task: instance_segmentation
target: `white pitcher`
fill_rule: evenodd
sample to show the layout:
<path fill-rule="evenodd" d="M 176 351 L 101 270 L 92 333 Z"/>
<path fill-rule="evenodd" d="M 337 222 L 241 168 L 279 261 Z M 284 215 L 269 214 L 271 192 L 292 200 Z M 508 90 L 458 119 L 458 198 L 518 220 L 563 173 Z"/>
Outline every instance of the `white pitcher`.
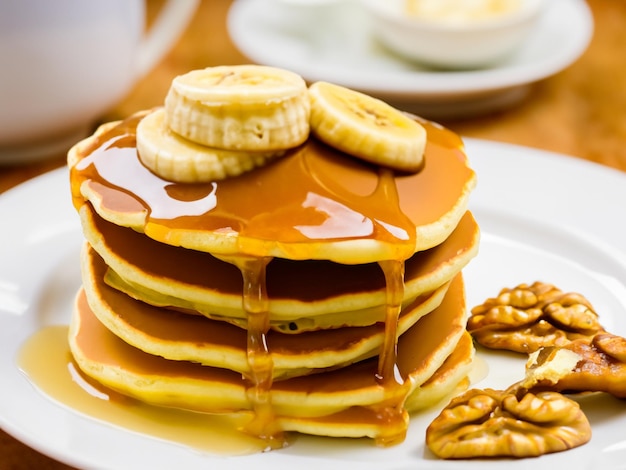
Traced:
<path fill-rule="evenodd" d="M 190 21 L 200 0 L 169 0 L 163 7 L 150 30 L 146 31 L 146 11 L 145 0 L 1 0 L 0 5 L 0 164 L 28 162 L 61 152 L 86 135 L 98 117 L 127 94 L 137 80 L 146 74 L 169 50 Z"/>

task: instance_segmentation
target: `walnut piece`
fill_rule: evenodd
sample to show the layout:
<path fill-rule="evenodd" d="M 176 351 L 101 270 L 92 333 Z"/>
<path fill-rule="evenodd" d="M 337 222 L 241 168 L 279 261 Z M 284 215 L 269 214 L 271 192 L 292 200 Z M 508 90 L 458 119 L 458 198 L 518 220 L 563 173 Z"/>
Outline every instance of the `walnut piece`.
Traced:
<path fill-rule="evenodd" d="M 590 341 L 584 340 L 576 340 L 564 345 L 544 348 L 531 356 L 527 364 L 526 377 L 522 384 L 525 388 L 533 390 L 548 390 L 562 392 L 604 392 L 609 393 L 619 398 L 626 398 L 626 339 L 622 337 L 606 332 L 602 332 L 595 335 Z M 579 359 L 572 367 L 567 367 L 558 374 L 547 374 L 545 370 L 554 370 L 553 364 L 558 361 L 564 351 L 569 351 L 578 355 Z"/>
<path fill-rule="evenodd" d="M 556 392 L 520 393 L 520 388 L 515 387 L 506 391 L 472 389 L 453 399 L 426 430 L 426 444 L 433 453 L 442 459 L 458 459 L 488 457 L 534 457 L 548 453 L 559 452 L 579 446 L 589 441 L 591 437 L 591 429 L 588 420 L 576 402 Z"/>
<path fill-rule="evenodd" d="M 598 320 L 598 316 L 591 304 L 584 296 L 576 293 L 565 293 L 551 284 L 536 282 L 531 285 L 521 284 L 511 289 L 507 288 L 502 289 L 497 297 L 487 299 L 484 303 L 473 308 L 467 324 L 467 329 L 479 344 L 492 349 L 504 349 L 522 353 L 531 353 L 543 347 L 564 345 L 573 340 L 589 338 L 603 330 Z"/>

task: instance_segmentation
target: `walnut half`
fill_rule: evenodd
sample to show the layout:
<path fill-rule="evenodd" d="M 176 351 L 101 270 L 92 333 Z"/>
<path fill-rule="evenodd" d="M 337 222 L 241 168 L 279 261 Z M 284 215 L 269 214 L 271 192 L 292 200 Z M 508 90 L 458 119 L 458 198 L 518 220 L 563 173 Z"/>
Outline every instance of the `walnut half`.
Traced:
<path fill-rule="evenodd" d="M 479 344 L 489 348 L 509 350 L 522 353 L 531 353 L 543 347 L 565 344 L 572 340 L 589 338 L 603 329 L 598 320 L 598 316 L 589 301 L 582 295 L 575 293 L 565 293 L 551 284 L 535 282 L 531 285 L 521 284 L 511 289 L 507 288 L 502 289 L 497 297 L 487 299 L 484 303 L 473 308 L 467 324 L 467 329 Z"/>
<path fill-rule="evenodd" d="M 590 341 L 578 340 L 562 346 L 544 348 L 531 355 L 527 364 L 526 377 L 523 384 L 527 389 L 575 392 L 604 392 L 609 393 L 619 398 L 626 398 L 626 338 L 621 337 L 607 332 L 602 332 L 595 335 Z M 570 367 L 560 367 L 558 364 L 565 353 L 575 354 L 579 359 Z M 559 373 L 545 372 L 559 370 Z"/>
<path fill-rule="evenodd" d="M 559 452 L 579 446 L 589 441 L 591 437 L 591 429 L 588 420 L 576 402 L 556 392 L 525 393 L 518 397 L 515 391 L 519 389 L 514 388 L 508 391 L 486 390 L 473 389 L 454 399 L 450 403 L 428 427 L 426 433 L 426 444 L 433 453 L 442 459 L 458 459 L 488 457 L 534 457 L 548 453 Z"/>

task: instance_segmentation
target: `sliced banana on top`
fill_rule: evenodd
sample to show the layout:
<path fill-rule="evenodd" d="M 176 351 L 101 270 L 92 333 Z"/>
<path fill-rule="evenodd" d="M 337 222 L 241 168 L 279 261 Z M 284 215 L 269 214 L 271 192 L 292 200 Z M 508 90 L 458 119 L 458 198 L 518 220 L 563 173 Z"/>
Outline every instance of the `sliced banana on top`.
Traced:
<path fill-rule="evenodd" d="M 416 171 L 421 168 L 426 141 L 426 131 L 420 124 L 398 110 L 373 97 L 328 82 L 316 82 L 308 88 L 303 78 L 297 74 L 283 69 L 258 65 L 236 65 L 211 67 L 186 73 L 174 79 L 165 100 L 164 108 L 151 112 L 140 123 L 137 129 L 137 145 L 139 157 L 148 168 L 165 179 L 186 183 L 206 182 L 235 176 L 261 165 L 306 141 L 311 129 L 318 138 L 337 149 L 377 164 L 405 171 Z"/>
<path fill-rule="evenodd" d="M 320 81 L 312 84 L 309 88 L 311 103 L 311 116 L 310 121 L 311 131 L 321 140 L 334 147 L 347 153 L 377 164 L 404 171 L 418 171 L 423 164 L 424 152 L 427 138 L 425 128 L 402 112 L 382 101 L 368 95 L 337 85 Z"/>
<path fill-rule="evenodd" d="M 166 124 L 165 110 L 161 108 L 150 113 L 141 120 L 137 127 L 136 140 L 137 150 L 143 164 L 164 179 L 181 183 L 195 183 L 219 180 L 236 176 L 264 164 L 271 159 L 284 154 L 284 151 L 255 152 L 226 150 L 201 145 L 188 140 L 171 131 Z"/>
<path fill-rule="evenodd" d="M 196 143 L 223 149 L 257 151 L 282 150 L 300 145 L 308 138 L 310 106 L 306 83 L 300 75 L 278 68 L 255 65 L 240 65 L 236 66 L 220 66 L 191 71 L 174 79 L 165 100 L 168 123 L 171 130 Z"/>
<path fill-rule="evenodd" d="M 141 120 L 137 128 L 137 147 L 139 156 L 144 165 L 164 179 L 184 183 L 208 182 L 235 176 L 264 164 L 271 159 L 284 154 L 286 150 L 302 144 L 309 136 L 310 102 L 306 83 L 299 75 L 277 68 L 253 65 L 221 66 L 192 71 L 175 78 L 166 97 L 164 108 L 153 111 Z"/>

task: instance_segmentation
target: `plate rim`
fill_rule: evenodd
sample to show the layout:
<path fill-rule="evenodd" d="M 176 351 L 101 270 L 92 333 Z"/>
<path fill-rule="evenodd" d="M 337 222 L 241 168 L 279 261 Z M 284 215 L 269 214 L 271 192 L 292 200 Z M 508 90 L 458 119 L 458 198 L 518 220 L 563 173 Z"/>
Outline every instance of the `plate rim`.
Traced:
<path fill-rule="evenodd" d="M 595 163 L 553 152 L 516 145 L 486 141 L 478 139 L 464 138 L 470 160 L 479 161 L 481 165 L 492 164 L 495 160 L 501 160 L 502 165 L 512 161 L 527 170 L 528 162 L 523 161 L 523 157 L 547 165 L 548 170 L 568 168 L 565 173 L 592 174 L 611 181 L 626 182 L 626 173 Z M 6 419 L 4 412 L 4 405 L 0 405 L 0 425 L 5 431 L 34 449 L 62 462 L 76 466 L 92 466 L 102 462 L 84 460 L 88 457 L 71 454 L 70 449 L 56 448 L 54 440 L 43 443 L 26 428 Z M 0 215 L 11 209 L 10 204 L 39 191 L 42 183 L 66 184 L 65 178 L 66 168 L 60 168 L 43 174 L 12 188 L 0 195 Z M 273 468 L 286 468 L 293 463 L 294 455 L 287 453 L 261 457 L 253 456 L 237 457 L 233 459 L 226 459 L 211 457 L 204 460 L 204 465 L 213 460 L 218 461 L 226 468 L 246 469 L 251 462 L 255 462 L 259 468 L 266 468 L 263 462 L 271 462 Z M 137 448 L 137 452 L 144 450 L 148 452 L 156 445 L 152 438 L 143 438 L 130 432 L 124 432 L 124 439 Z M 74 413 L 68 421 L 78 428 L 74 431 L 79 433 L 98 425 L 86 417 Z M 54 414 L 62 417 L 69 412 L 51 402 L 49 398 L 41 396 L 41 400 L 47 400 L 47 406 L 52 407 Z M 93 439 L 107 435 L 111 427 L 103 424 L 102 428 L 93 433 Z M 622 244 L 619 246 L 609 245 L 626 257 L 626 239 L 622 239 Z M 183 455 L 190 450 L 170 445 L 173 455 Z M 332 467 L 335 460 L 321 458 L 318 462 Z M 369 464 L 359 461 L 361 468 L 370 468 Z M 626 184 L 619 192 L 626 197 Z M 380 462 L 374 462 L 371 468 L 380 468 Z M 347 461 L 341 460 L 338 467 L 344 467 Z M 548 220 L 552 224 L 558 224 L 559 220 Z M 69 193 L 64 195 L 70 205 Z M 7 393 L 0 391 L 0 397 L 4 397 Z M 479 174 L 479 186 L 476 190 L 480 190 L 480 171 Z M 138 462 L 129 461 L 130 466 Z M 258 458 L 264 459 L 258 465 Z"/>
<path fill-rule="evenodd" d="M 347 77 L 339 73 L 329 74 L 328 70 L 319 73 L 319 63 L 305 68 L 301 63 L 295 66 L 284 59 L 277 57 L 272 49 L 260 45 L 258 36 L 253 38 L 246 32 L 250 29 L 238 24 L 243 17 L 263 3 L 267 4 L 269 0 L 234 0 L 227 14 L 227 29 L 232 41 L 242 54 L 252 60 L 270 65 L 288 68 L 300 74 L 309 81 L 324 80 L 330 81 L 391 100 L 401 99 L 408 101 L 445 102 L 453 99 L 479 97 L 500 92 L 532 83 L 548 77 L 566 68 L 578 59 L 587 48 L 593 35 L 594 25 L 593 16 L 589 6 L 584 0 L 551 0 L 548 11 L 544 12 L 545 16 L 551 15 L 558 16 L 561 10 L 569 12 L 578 23 L 578 28 L 572 28 L 569 40 L 552 61 L 535 63 L 531 66 L 515 65 L 509 69 L 498 67 L 486 70 L 451 72 L 426 72 L 417 70 L 400 74 L 393 72 L 381 73 L 372 78 L 364 77 L 363 74 L 355 73 Z M 338 0 L 355 3 L 360 0 Z M 282 35 L 282 39 L 289 40 L 289 35 Z M 402 75 L 402 82 L 398 83 L 398 75 Z M 560 21 L 554 21 L 562 28 Z M 397 58 L 395 62 L 404 62 Z M 261 52 L 262 47 L 266 53 Z"/>

